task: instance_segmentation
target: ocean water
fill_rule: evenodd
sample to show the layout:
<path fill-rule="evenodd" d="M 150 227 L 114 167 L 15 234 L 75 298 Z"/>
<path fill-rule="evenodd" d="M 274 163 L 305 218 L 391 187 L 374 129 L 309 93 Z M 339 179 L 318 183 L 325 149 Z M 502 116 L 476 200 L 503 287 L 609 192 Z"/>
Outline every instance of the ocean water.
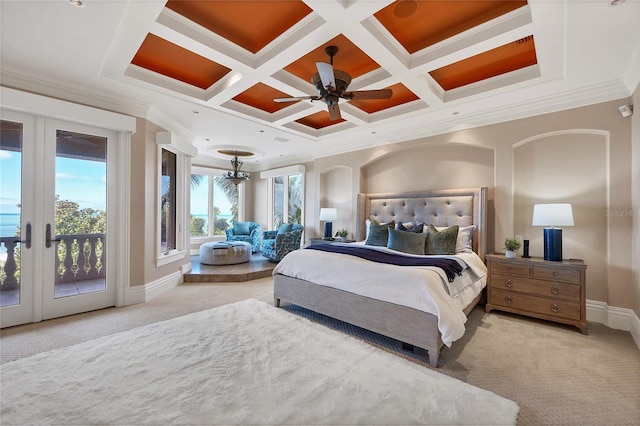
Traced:
<path fill-rule="evenodd" d="M 0 237 L 11 237 L 16 235 L 16 231 L 20 224 L 20 213 L 0 213 Z M 231 226 L 232 215 L 228 214 L 222 214 L 218 217 L 227 219 L 227 221 Z M 198 214 L 194 217 L 203 218 L 206 222 L 208 217 L 207 214 Z"/>
<path fill-rule="evenodd" d="M 11 237 L 16 235 L 16 231 L 20 224 L 20 213 L 0 213 L 0 237 Z"/>

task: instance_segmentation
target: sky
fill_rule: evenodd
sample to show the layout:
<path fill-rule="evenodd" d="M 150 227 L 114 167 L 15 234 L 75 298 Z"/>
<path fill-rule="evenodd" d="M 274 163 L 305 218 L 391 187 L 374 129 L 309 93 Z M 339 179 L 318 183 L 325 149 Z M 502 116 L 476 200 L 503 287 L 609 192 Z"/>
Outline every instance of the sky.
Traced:
<path fill-rule="evenodd" d="M 106 163 L 102 162 L 68 158 L 56 157 L 55 191 L 61 198 L 77 202 L 81 208 L 106 209 Z M 21 202 L 21 181 L 20 177 L 21 163 L 21 153 L 13 151 L 0 150 L 0 213 L 20 213 L 20 209 L 16 206 Z"/>
<path fill-rule="evenodd" d="M 60 157 L 56 157 L 55 189 L 60 198 L 77 202 L 81 209 L 88 208 L 105 210 L 106 206 L 105 184 L 106 180 L 106 163 L 102 162 Z M 21 182 L 20 178 L 21 162 L 21 153 L 13 151 L 0 150 L 0 213 L 19 213 L 20 209 L 16 206 L 21 202 Z M 208 182 L 205 178 L 198 187 L 192 190 L 191 201 L 193 214 L 208 214 Z M 219 207 L 223 214 L 230 212 L 231 205 L 219 188 L 215 185 L 214 190 L 215 205 Z"/>
<path fill-rule="evenodd" d="M 195 215 L 204 215 L 208 213 L 208 179 L 205 177 L 197 188 L 191 188 L 191 213 Z M 222 192 L 217 185 L 214 188 L 214 205 L 220 208 L 222 214 L 230 214 L 231 204 L 227 199 L 223 191 Z"/>

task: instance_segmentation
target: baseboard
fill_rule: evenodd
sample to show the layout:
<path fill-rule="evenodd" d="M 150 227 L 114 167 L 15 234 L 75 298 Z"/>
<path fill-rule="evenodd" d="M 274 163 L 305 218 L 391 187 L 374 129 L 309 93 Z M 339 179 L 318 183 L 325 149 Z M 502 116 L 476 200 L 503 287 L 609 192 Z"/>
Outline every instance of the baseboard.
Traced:
<path fill-rule="evenodd" d="M 586 304 L 587 316 L 587 320 L 589 321 L 603 324 L 611 328 L 630 332 L 640 350 L 640 320 L 633 310 L 629 309 L 609 306 L 604 302 L 598 301 L 587 300 Z"/>
<path fill-rule="evenodd" d="M 177 271 L 145 285 L 130 287 L 125 290 L 125 305 L 129 305 L 146 302 L 162 294 L 179 285 L 182 281 L 182 271 Z M 185 268 L 185 264 L 181 268 Z"/>

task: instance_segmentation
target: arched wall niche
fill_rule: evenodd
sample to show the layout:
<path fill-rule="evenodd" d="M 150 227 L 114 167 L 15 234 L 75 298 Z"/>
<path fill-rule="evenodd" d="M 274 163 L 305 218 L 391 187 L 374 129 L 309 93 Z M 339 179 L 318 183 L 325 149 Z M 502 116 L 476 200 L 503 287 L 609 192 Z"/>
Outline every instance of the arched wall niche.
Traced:
<path fill-rule="evenodd" d="M 530 241 L 530 255 L 543 257 L 543 228 L 531 226 L 534 203 L 572 203 L 575 226 L 563 228 L 563 257 L 583 259 L 588 266 L 587 281 L 587 299 L 607 301 L 608 224 L 605 213 L 608 209 L 609 197 L 609 132 L 578 129 L 538 135 L 515 144 L 513 151 L 513 195 L 514 233 Z"/>
<path fill-rule="evenodd" d="M 326 169 L 320 173 L 320 207 L 332 207 L 337 209 L 337 220 L 333 222 L 333 233 L 343 228 L 348 230 L 350 239 L 354 237 L 355 229 L 356 203 L 356 195 L 353 189 L 353 170 L 351 167 L 338 165 Z M 316 236 L 321 237 L 323 231 L 319 222 L 316 232 Z M 320 214 L 318 210 L 316 217 Z"/>
<path fill-rule="evenodd" d="M 401 149 L 388 152 L 363 165 L 360 173 L 362 181 L 360 187 L 362 192 L 370 193 L 405 192 L 437 189 L 464 188 L 486 186 L 490 188 L 494 187 L 495 171 L 495 153 L 493 148 L 467 143 L 445 142 L 443 143 L 427 143 L 417 144 Z"/>

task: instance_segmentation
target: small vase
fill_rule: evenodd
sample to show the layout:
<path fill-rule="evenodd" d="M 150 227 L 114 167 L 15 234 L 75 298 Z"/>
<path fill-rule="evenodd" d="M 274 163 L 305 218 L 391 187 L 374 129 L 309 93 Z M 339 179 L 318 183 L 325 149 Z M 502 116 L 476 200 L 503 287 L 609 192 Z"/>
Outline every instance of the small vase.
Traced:
<path fill-rule="evenodd" d="M 505 257 L 508 258 L 514 258 L 516 257 L 516 253 L 515 251 L 507 250 L 505 253 Z"/>
<path fill-rule="evenodd" d="M 346 239 L 348 238 L 344 237 L 339 237 L 341 242 L 346 242 Z"/>

